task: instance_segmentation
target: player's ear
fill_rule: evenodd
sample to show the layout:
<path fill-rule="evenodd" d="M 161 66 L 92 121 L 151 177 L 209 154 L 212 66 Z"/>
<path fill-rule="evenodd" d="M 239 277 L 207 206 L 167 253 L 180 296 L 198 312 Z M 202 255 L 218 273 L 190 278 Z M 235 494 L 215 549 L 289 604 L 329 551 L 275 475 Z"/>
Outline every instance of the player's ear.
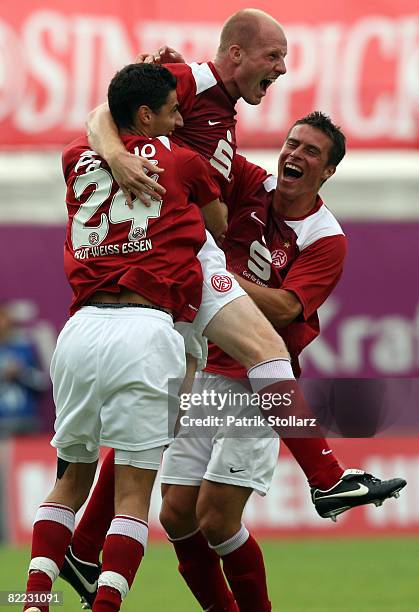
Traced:
<path fill-rule="evenodd" d="M 240 46 L 236 44 L 235 45 L 231 45 L 229 48 L 229 55 L 231 60 L 236 64 L 240 64 L 242 60 L 242 50 Z"/>
<path fill-rule="evenodd" d="M 137 112 L 138 117 L 141 123 L 148 125 L 150 124 L 152 113 L 151 109 L 147 106 L 145 105 L 141 105 L 143 106 L 140 106 Z"/>
<path fill-rule="evenodd" d="M 328 165 L 323 172 L 322 181 L 323 182 L 327 180 L 334 174 L 336 170 L 336 166 L 330 165 Z"/>

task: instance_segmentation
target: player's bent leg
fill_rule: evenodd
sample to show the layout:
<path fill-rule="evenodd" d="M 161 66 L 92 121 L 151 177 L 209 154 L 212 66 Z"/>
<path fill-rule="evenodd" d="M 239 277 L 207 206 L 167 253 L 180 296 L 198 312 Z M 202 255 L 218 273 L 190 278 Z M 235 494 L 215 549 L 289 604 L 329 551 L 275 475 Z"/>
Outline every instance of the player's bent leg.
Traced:
<path fill-rule="evenodd" d="M 222 559 L 224 572 L 239 608 L 240 612 L 267 612 L 271 610 L 266 581 L 266 576 L 262 552 L 256 542 L 241 522 L 243 510 L 253 489 L 203 480 L 197 506 L 197 516 L 202 533 L 207 537 L 211 547 Z"/>
<path fill-rule="evenodd" d="M 199 530 L 196 520 L 196 504 L 199 492 L 199 486 L 163 485 L 162 490 L 163 499 L 160 520 L 167 533 L 176 553 L 179 562 L 178 569 L 189 588 L 204 610 L 210 609 L 216 611 L 237 612 L 237 607 L 225 581 L 220 565 L 219 557 L 209 547 L 207 541 Z"/>
<path fill-rule="evenodd" d="M 210 549 L 206 540 L 199 530 L 196 520 L 196 503 L 200 486 L 211 452 L 211 438 L 183 438 L 179 435 L 164 454 L 162 473 L 162 506 L 160 519 L 174 548 L 179 562 L 178 569 L 189 588 L 203 609 L 210 609 L 215 612 L 238 612 L 232 595 L 227 586 L 220 564 L 219 556 Z"/>
<path fill-rule="evenodd" d="M 284 342 L 249 296 L 242 296 L 225 305 L 215 314 L 203 332 L 208 338 L 240 363 L 247 369 L 263 361 L 271 359 L 289 359 L 289 355 Z"/>
<path fill-rule="evenodd" d="M 203 480 L 202 482 L 196 507 L 196 514 L 200 530 L 204 535 L 211 546 L 215 546 L 227 540 L 237 533 L 241 527 L 241 521 L 244 508 L 246 503 L 252 492 L 252 489 L 244 487 L 236 486 Z"/>
<path fill-rule="evenodd" d="M 98 582 L 98 590 L 93 606 L 93 612 L 107 612 L 119 610 L 122 602 L 130 589 L 146 548 L 148 535 L 148 513 L 151 494 L 154 482 L 163 452 L 163 447 L 139 451 L 133 451 L 115 450 L 115 516 L 111 523 L 104 545 L 102 570 Z"/>

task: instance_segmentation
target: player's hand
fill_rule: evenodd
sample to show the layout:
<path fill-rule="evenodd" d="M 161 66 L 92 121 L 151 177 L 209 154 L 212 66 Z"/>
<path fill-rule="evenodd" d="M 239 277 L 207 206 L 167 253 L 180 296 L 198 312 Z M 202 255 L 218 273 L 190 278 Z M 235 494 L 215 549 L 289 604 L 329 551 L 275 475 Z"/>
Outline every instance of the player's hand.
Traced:
<path fill-rule="evenodd" d="M 165 170 L 153 164 L 148 159 L 126 152 L 118 152 L 112 159 L 108 160 L 113 176 L 121 188 L 126 199 L 127 204 L 129 208 L 133 209 L 133 195 L 139 199 L 145 206 L 150 207 L 150 197 L 160 201 L 165 193 L 165 188 L 157 183 L 153 178 L 158 178 L 158 175 Z"/>
<path fill-rule="evenodd" d="M 134 63 L 155 63 L 159 64 L 174 63 L 185 63 L 185 60 L 181 54 L 174 49 L 170 47 L 166 46 L 161 46 L 156 52 L 152 53 L 145 53 L 137 55 Z"/>

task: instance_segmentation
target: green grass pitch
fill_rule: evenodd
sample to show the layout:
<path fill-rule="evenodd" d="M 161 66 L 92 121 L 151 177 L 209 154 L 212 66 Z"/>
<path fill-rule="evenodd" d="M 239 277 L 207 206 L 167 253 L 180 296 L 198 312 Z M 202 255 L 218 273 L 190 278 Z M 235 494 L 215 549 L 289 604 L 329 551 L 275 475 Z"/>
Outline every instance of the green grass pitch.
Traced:
<path fill-rule="evenodd" d="M 399 538 L 401 539 L 279 540 L 262 542 L 266 564 L 273 612 L 418 612 L 419 605 L 419 538 Z M 151 541 L 133 588 L 121 608 L 126 612 L 191 612 L 200 610 L 177 573 L 175 556 L 168 543 Z M 0 591 L 23 590 L 28 560 L 28 550 L 0 547 Z M 51 612 L 75 612 L 80 609 L 76 594 L 62 580 L 55 582 L 55 589 L 63 591 L 64 606 L 51 607 Z M 3 610 L 21 610 L 18 606 L 0 607 Z"/>

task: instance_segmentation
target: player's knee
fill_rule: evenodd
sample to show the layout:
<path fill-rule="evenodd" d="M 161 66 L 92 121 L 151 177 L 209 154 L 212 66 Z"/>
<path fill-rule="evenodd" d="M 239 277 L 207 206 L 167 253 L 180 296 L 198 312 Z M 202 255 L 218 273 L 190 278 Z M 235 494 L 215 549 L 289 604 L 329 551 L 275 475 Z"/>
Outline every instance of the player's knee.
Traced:
<path fill-rule="evenodd" d="M 191 511 L 181 503 L 181 500 L 174 499 L 173 496 L 168 495 L 163 498 L 159 519 L 162 525 L 165 530 L 170 536 L 175 537 L 186 521 L 194 519 L 194 511 L 191 518 Z"/>
<path fill-rule="evenodd" d="M 267 320 L 265 325 L 257 328 L 257 336 L 254 340 L 254 356 L 260 361 L 273 356 L 280 358 L 288 358 L 289 354 L 287 348 L 283 339 L 274 329 Z"/>
<path fill-rule="evenodd" d="M 212 545 L 216 545 L 226 540 L 225 534 L 229 531 L 228 521 L 221 509 L 214 506 L 208 506 L 198 511 L 197 516 L 198 524 L 201 531 L 208 542 Z"/>
<path fill-rule="evenodd" d="M 246 362 L 245 365 L 248 368 L 267 359 L 280 358 L 289 358 L 289 354 L 284 341 L 276 332 L 268 321 L 265 320 L 261 326 L 251 328 L 246 336 L 241 336 L 239 342 Z"/>

